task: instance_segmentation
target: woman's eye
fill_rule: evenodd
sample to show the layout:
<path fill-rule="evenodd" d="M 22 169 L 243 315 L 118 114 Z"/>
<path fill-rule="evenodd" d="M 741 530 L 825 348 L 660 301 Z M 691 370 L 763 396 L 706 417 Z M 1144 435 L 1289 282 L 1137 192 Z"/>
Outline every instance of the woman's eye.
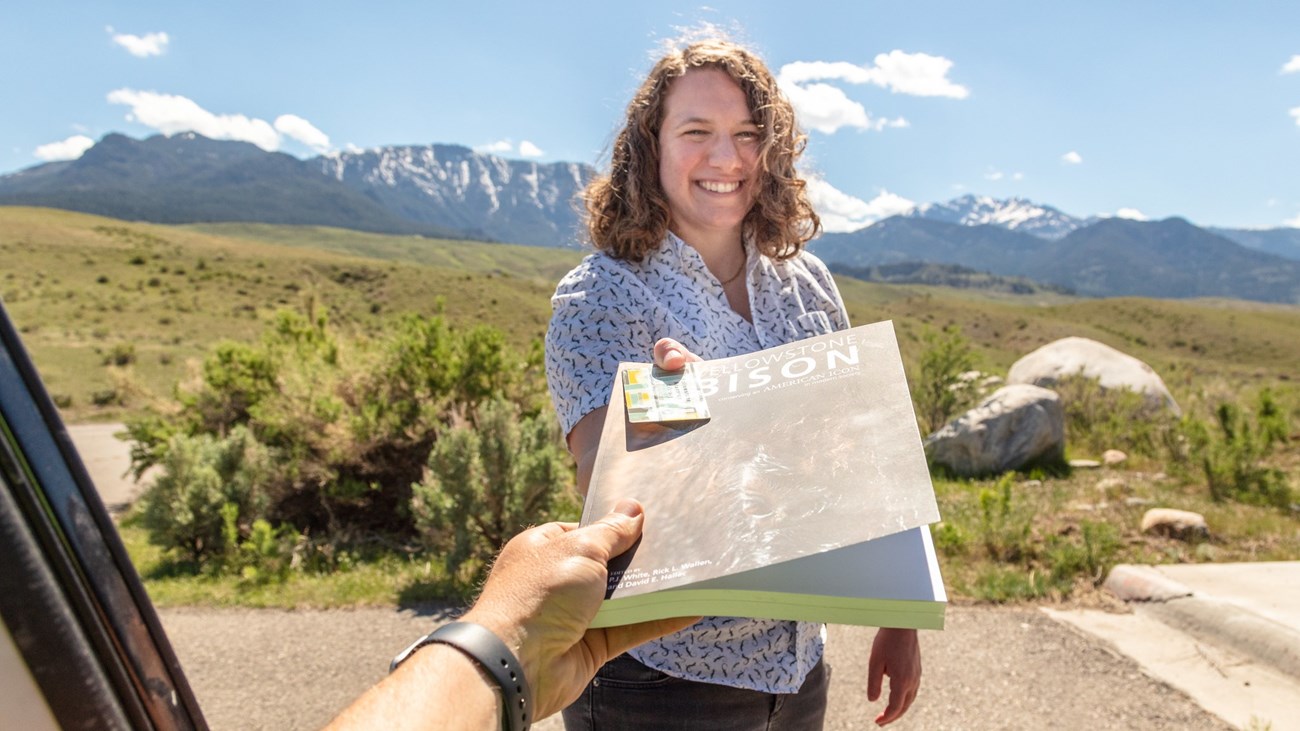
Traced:
<path fill-rule="evenodd" d="M 757 131 L 745 131 L 738 133 L 737 137 L 746 141 L 756 141 L 761 137 Z"/>

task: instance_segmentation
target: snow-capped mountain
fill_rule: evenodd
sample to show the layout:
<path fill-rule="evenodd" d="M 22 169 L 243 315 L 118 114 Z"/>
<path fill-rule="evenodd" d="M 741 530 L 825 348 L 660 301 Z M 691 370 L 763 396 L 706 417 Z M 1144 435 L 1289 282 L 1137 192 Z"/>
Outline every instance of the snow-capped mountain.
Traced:
<path fill-rule="evenodd" d="M 1059 239 L 1076 230 L 1092 223 L 1093 219 L 1080 219 L 1064 213 L 1050 206 L 1038 204 L 1023 198 L 996 199 L 991 197 L 968 194 L 944 203 L 931 203 L 919 205 L 904 215 L 911 217 L 969 226 L 991 225 L 1052 240 Z"/>
<path fill-rule="evenodd" d="M 311 160 L 324 174 L 369 197 L 405 219 L 480 235 L 495 240 L 561 245 L 575 243 L 578 218 L 573 200 L 592 175 L 591 167 L 574 163 L 541 163 L 507 159 L 479 153 L 463 146 L 434 144 L 418 146 L 391 146 L 356 152 L 344 152 Z"/>
<path fill-rule="evenodd" d="M 508 160 L 455 145 L 394 146 L 300 160 L 281 153 L 268 152 L 246 142 L 212 140 L 193 133 L 137 139 L 114 133 L 105 136 L 79 159 L 36 166 L 0 177 L 0 204 L 41 205 L 138 220 L 177 223 L 200 221 L 241 221 L 334 226 L 389 233 L 466 237 L 545 246 L 575 245 L 578 218 L 573 201 L 593 173 L 590 167 L 578 164 Z"/>

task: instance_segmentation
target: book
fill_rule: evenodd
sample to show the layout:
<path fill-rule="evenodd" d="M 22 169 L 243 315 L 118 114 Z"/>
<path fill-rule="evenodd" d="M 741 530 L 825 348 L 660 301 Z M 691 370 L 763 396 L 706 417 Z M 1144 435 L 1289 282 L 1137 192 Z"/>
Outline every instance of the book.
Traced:
<path fill-rule="evenodd" d="M 677 616 L 735 616 L 891 627 L 942 629 L 946 597 L 928 526 L 940 518 L 892 323 L 882 322 L 819 336 L 745 355 L 688 364 L 682 371 L 668 373 L 643 362 L 619 365 L 580 522 L 585 525 L 607 513 L 624 497 L 635 497 L 647 507 L 644 535 L 633 548 L 610 563 L 608 594 L 591 626 L 602 627 Z"/>

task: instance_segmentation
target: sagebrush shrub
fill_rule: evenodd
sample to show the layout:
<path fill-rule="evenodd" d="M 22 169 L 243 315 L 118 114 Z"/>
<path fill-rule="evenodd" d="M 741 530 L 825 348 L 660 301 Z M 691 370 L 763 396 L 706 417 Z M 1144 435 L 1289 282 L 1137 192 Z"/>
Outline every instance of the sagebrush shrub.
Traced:
<path fill-rule="evenodd" d="M 932 433 L 943 427 L 947 421 L 961 410 L 971 405 L 978 393 L 978 385 L 975 381 L 963 378 L 964 374 L 974 369 L 975 358 L 972 348 L 956 327 L 949 327 L 940 332 L 928 330 L 922 335 L 925 348 L 920 356 L 917 375 L 910 385 L 918 419 L 923 434 Z"/>
<path fill-rule="evenodd" d="M 193 436 L 178 434 L 171 436 L 158 476 L 140 497 L 141 520 L 153 544 L 181 551 L 186 557 L 201 564 L 222 559 L 231 546 L 226 525 L 248 525 L 262 516 L 266 503 L 262 489 L 271 473 L 271 454 L 245 427 L 236 427 L 224 438 L 203 434 Z"/>
<path fill-rule="evenodd" d="M 450 427 L 440 433 L 429 458 L 425 479 L 412 487 L 412 511 L 425 542 L 443 551 L 449 573 L 455 575 L 463 564 L 472 563 L 478 575 L 506 541 L 527 526 L 552 519 L 556 510 L 572 509 L 571 478 L 567 455 L 559 445 L 557 425 L 548 411 L 536 416 L 523 416 L 518 405 L 500 398 L 485 402 L 474 415 L 474 423 Z"/>

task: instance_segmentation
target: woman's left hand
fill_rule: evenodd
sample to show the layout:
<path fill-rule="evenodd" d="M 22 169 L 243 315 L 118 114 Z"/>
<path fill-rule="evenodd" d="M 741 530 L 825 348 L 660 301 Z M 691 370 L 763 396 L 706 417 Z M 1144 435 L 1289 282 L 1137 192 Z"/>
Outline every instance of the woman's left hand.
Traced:
<path fill-rule="evenodd" d="M 917 631 L 913 629 L 880 628 L 877 632 L 870 655 L 868 677 L 868 700 L 874 702 L 881 696 L 883 676 L 889 675 L 889 700 L 886 708 L 875 720 L 877 725 L 883 726 L 896 720 L 904 715 L 915 699 L 919 687 L 921 674 L 921 658 Z"/>

